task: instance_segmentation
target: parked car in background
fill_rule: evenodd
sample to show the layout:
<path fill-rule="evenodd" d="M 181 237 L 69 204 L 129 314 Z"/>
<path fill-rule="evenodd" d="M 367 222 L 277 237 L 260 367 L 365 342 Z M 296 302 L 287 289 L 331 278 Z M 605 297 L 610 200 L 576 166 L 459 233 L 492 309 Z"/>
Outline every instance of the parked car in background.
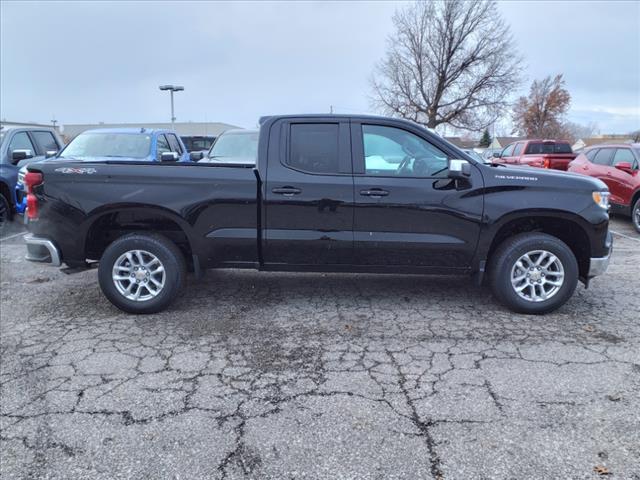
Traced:
<path fill-rule="evenodd" d="M 195 153 L 190 154 L 177 134 L 173 131 L 158 129 L 120 128 L 116 129 L 96 129 L 85 131 L 77 136 L 56 156 L 50 160 L 102 160 L 125 161 L 175 161 L 186 162 L 202 158 L 202 154 Z M 23 180 L 26 170 L 21 170 L 18 175 L 18 180 L 16 184 L 16 213 L 23 214 L 27 206 Z"/>
<path fill-rule="evenodd" d="M 0 133 L 0 228 L 10 219 L 16 210 L 17 200 L 15 191 L 20 168 L 27 164 L 56 154 L 63 148 L 64 144 L 61 138 L 53 128 L 39 127 L 21 127 L 17 128 L 1 128 Z"/>
<path fill-rule="evenodd" d="M 163 129 L 127 128 L 90 129 L 75 137 L 57 157 L 65 159 L 96 160 L 102 159 L 106 160 L 139 161 L 191 161 L 191 158 L 180 138 L 175 132 Z"/>
<path fill-rule="evenodd" d="M 206 154 L 216 140 L 216 136 L 182 136 L 180 137 L 184 144 L 188 152 L 198 152 L 200 151 Z"/>
<path fill-rule="evenodd" d="M 514 142 L 503 149 L 499 154 L 494 153 L 493 163 L 534 167 L 561 170 L 567 170 L 568 164 L 577 157 L 573 152 L 568 141 L 544 140 L 523 140 L 525 141 Z"/>
<path fill-rule="evenodd" d="M 631 216 L 635 229 L 640 233 L 640 143 L 634 144 L 615 144 L 597 145 L 584 150 L 570 163 L 568 171 L 582 174 L 597 178 L 603 181 L 609 188 L 611 195 L 610 199 L 612 212 L 620 213 Z"/>
<path fill-rule="evenodd" d="M 166 308 L 178 295 L 188 269 L 198 273 L 207 268 L 251 268 L 270 271 L 319 271 L 475 275 L 479 284 L 485 274 L 495 296 L 515 312 L 544 313 L 560 307 L 570 298 L 578 284 L 606 271 L 614 241 L 608 227 L 607 185 L 596 179 L 543 169 L 499 168 L 468 158 L 452 144 L 411 122 L 394 118 L 336 115 L 267 116 L 261 123 L 256 164 L 218 162 L 160 165 L 153 162 L 119 163 L 66 161 L 57 166 L 45 161 L 29 166 L 25 179 L 29 195 L 27 260 L 65 265 L 80 270 L 88 267 L 87 261 L 99 261 L 98 277 L 103 293 L 115 306 L 132 313 L 152 313 Z M 465 295 L 457 289 L 451 295 Z"/>
<path fill-rule="evenodd" d="M 462 151 L 469 155 L 473 158 L 479 162 L 484 163 L 491 163 L 491 161 L 487 161 L 478 153 L 475 150 L 471 149 L 462 149 Z"/>
<path fill-rule="evenodd" d="M 232 129 L 224 132 L 218 137 L 205 158 L 200 161 L 206 163 L 232 163 L 254 165 L 256 162 L 259 134 L 258 130 Z"/>
<path fill-rule="evenodd" d="M 482 156 L 485 161 L 485 163 L 492 163 L 492 161 L 494 157 L 494 153 L 500 153 L 502 150 L 502 148 L 487 148 L 482 152 Z"/>

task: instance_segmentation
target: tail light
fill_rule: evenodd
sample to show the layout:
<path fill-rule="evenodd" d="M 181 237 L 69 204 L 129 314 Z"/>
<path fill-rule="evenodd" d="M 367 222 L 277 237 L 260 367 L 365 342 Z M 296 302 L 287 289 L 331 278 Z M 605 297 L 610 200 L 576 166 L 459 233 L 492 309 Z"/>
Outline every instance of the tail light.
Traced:
<path fill-rule="evenodd" d="M 543 164 L 543 168 L 549 169 L 550 167 L 550 159 L 546 158 L 548 159 L 544 159 Z"/>
<path fill-rule="evenodd" d="M 41 173 L 37 172 L 26 172 L 24 179 L 25 189 L 27 193 L 27 216 L 29 220 L 36 220 L 39 214 L 38 209 L 38 201 L 36 196 L 33 191 L 34 187 L 43 184 L 43 177 Z"/>

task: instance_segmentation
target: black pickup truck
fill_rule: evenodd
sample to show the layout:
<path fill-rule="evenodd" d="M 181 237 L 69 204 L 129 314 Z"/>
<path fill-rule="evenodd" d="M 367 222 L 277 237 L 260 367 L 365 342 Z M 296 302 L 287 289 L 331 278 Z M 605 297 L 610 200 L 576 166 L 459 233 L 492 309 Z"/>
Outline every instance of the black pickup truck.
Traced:
<path fill-rule="evenodd" d="M 206 268 L 249 268 L 274 271 L 362 272 L 424 274 L 470 274 L 489 284 L 495 296 L 515 312 L 546 313 L 564 304 L 573 293 L 579 280 L 585 283 L 606 270 L 612 249 L 612 238 L 608 230 L 608 192 L 604 183 L 588 177 L 541 169 L 500 167 L 481 164 L 438 136 L 408 121 L 381 117 L 304 115 L 261 118 L 256 164 L 168 163 L 63 160 L 31 165 L 25 179 L 28 191 L 27 259 L 81 270 L 99 261 L 99 283 L 106 297 L 120 309 L 134 313 L 153 313 L 168 306 L 180 290 L 187 269 L 198 275 Z"/>

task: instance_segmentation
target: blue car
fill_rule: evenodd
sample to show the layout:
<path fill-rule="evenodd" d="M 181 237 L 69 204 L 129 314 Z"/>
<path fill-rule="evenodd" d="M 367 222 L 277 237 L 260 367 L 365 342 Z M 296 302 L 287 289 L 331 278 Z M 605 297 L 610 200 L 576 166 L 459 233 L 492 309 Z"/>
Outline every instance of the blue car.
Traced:
<path fill-rule="evenodd" d="M 129 128 L 90 129 L 78 135 L 56 156 L 49 159 L 51 161 L 60 160 L 78 160 L 85 161 L 100 160 L 169 162 L 188 162 L 202 158 L 202 154 L 190 154 L 187 150 L 179 136 L 173 131 L 161 129 Z M 19 214 L 23 214 L 26 207 L 26 199 L 24 193 L 24 185 L 22 181 L 27 168 L 23 168 L 19 173 L 16 189 L 16 210 Z"/>

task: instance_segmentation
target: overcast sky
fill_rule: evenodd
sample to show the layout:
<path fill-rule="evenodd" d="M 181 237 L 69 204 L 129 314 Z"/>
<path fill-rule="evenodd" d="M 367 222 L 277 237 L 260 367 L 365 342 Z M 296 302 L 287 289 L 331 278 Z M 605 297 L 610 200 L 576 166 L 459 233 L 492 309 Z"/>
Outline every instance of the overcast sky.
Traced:
<path fill-rule="evenodd" d="M 254 127 L 260 115 L 283 113 L 328 112 L 331 104 L 338 113 L 372 112 L 369 103 L 369 80 L 373 66 L 384 53 L 387 36 L 392 32 L 391 17 L 399 2 L 340 2 L 332 3 L 270 2 L 222 3 L 153 1 L 133 2 L 17 2 L 1 0 L 0 117 L 6 120 L 48 122 L 54 116 L 60 123 L 135 122 L 170 121 L 168 93 L 158 91 L 158 84 L 169 83 L 184 85 L 185 91 L 176 95 L 176 116 L 179 121 L 219 121 L 246 127 Z M 623 133 L 640 128 L 640 2 L 511 2 L 500 2 L 499 9 L 511 28 L 525 62 L 527 80 L 523 92 L 534 79 L 563 72 L 572 98 L 570 119 L 581 123 L 596 122 L 602 133 Z"/>

